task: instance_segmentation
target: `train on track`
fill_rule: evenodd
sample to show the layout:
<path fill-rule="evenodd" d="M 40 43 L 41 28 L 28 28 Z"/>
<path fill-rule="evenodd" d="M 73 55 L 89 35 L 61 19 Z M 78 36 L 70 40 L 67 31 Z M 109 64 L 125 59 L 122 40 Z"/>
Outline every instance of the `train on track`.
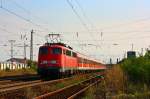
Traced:
<path fill-rule="evenodd" d="M 95 60 L 88 57 L 84 55 L 74 51 L 71 47 L 63 43 L 45 43 L 44 45 L 39 48 L 38 63 L 38 74 L 42 76 L 40 77 L 46 77 L 46 76 L 58 78 L 64 76 L 72 75 L 77 73 L 84 72 L 91 72 L 105 70 L 106 68 L 106 66 L 98 61 Z"/>

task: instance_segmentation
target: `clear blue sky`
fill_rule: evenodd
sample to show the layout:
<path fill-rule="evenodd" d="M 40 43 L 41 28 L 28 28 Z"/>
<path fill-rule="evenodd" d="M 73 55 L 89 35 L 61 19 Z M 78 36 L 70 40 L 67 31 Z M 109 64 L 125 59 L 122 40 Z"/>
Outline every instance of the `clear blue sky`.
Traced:
<path fill-rule="evenodd" d="M 86 53 L 87 55 L 94 56 L 104 61 L 108 61 L 111 56 L 114 60 L 118 57 L 122 58 L 125 51 L 130 50 L 132 42 L 134 45 L 134 50 L 140 52 L 141 48 L 145 48 L 149 46 L 150 42 L 149 25 L 150 27 L 150 0 L 77 0 L 78 4 L 75 0 L 69 0 L 78 14 L 86 25 L 88 27 L 89 31 L 85 28 L 73 11 L 67 2 L 67 0 L 2 0 L 2 6 L 22 17 L 30 20 L 36 24 L 40 25 L 40 28 L 19 18 L 13 15 L 2 9 L 0 9 L 0 39 L 1 45 L 6 44 L 9 46 L 1 46 L 0 53 L 3 57 L 0 57 L 0 61 L 5 60 L 10 57 L 10 45 L 8 41 L 10 39 L 16 39 L 16 44 L 20 43 L 20 45 L 24 42 L 20 38 L 20 34 L 27 34 L 28 40 L 26 41 L 29 45 L 30 35 L 30 30 L 32 29 L 36 30 L 34 38 L 34 44 L 40 44 L 44 43 L 45 39 L 45 35 L 51 32 L 61 33 L 65 42 L 68 43 L 75 48 L 75 50 Z M 23 57 L 23 48 L 18 48 L 14 48 L 16 56 L 14 57 Z M 34 52 L 35 56 L 34 59 L 37 60 L 37 50 L 39 46 L 35 45 Z M 79 46 L 79 42 L 81 44 L 91 44 L 96 45 L 99 47 L 91 46 Z M 80 33 L 79 34 L 79 38 L 76 37 L 76 32 Z M 103 32 L 103 36 L 101 38 L 101 32 Z M 115 42 L 119 45 L 114 46 Z M 29 56 L 29 47 L 28 50 L 28 58 Z M 81 8 L 79 7 L 78 3 L 80 4 Z M 12 33 L 8 33 L 9 30 Z"/>

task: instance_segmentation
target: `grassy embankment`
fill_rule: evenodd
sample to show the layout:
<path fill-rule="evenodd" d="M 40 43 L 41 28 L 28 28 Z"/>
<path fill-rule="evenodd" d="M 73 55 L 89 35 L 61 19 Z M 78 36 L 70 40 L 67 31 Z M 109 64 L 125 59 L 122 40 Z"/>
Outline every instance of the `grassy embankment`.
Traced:
<path fill-rule="evenodd" d="M 89 89 L 86 93 L 86 97 L 83 98 L 86 99 L 150 99 L 150 84 L 149 86 L 150 80 L 150 51 L 146 51 L 148 52 L 143 56 L 141 56 L 137 58 L 132 58 L 126 59 L 120 63 L 121 64 L 115 66 L 111 69 L 106 71 L 105 80 L 96 86 L 92 88 Z"/>
<path fill-rule="evenodd" d="M 13 76 L 22 75 L 26 75 L 30 74 L 28 75 L 32 74 L 36 74 L 36 71 L 34 69 L 28 68 L 29 69 L 24 69 L 14 70 L 0 71 L 0 77 Z"/>

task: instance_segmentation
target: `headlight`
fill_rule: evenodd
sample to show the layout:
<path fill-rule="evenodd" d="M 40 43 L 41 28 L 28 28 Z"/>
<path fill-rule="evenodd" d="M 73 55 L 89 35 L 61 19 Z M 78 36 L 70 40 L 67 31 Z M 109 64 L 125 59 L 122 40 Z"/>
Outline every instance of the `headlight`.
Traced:
<path fill-rule="evenodd" d="M 43 62 L 42 60 L 40 64 L 50 64 L 48 63 L 52 64 L 56 64 L 58 62 L 56 60 L 52 60 L 48 61 L 44 60 Z"/>
<path fill-rule="evenodd" d="M 49 61 L 45 61 L 45 60 L 40 63 L 42 64 L 47 64 L 48 62 Z"/>
<path fill-rule="evenodd" d="M 56 60 L 51 60 L 50 63 L 52 64 L 56 64 Z"/>

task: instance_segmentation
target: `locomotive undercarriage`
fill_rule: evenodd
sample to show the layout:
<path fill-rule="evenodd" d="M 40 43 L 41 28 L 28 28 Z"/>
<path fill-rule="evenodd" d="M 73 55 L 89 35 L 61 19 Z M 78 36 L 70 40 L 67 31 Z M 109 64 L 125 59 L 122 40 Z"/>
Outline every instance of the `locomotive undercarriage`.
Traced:
<path fill-rule="evenodd" d="M 84 70 L 70 69 L 63 69 L 60 67 L 46 67 L 48 68 L 43 67 L 45 68 L 38 68 L 38 74 L 43 78 L 54 79 L 68 77 L 72 75 L 78 74 L 80 73 L 84 74 L 82 73 L 88 73 L 102 71 L 100 70 Z"/>

